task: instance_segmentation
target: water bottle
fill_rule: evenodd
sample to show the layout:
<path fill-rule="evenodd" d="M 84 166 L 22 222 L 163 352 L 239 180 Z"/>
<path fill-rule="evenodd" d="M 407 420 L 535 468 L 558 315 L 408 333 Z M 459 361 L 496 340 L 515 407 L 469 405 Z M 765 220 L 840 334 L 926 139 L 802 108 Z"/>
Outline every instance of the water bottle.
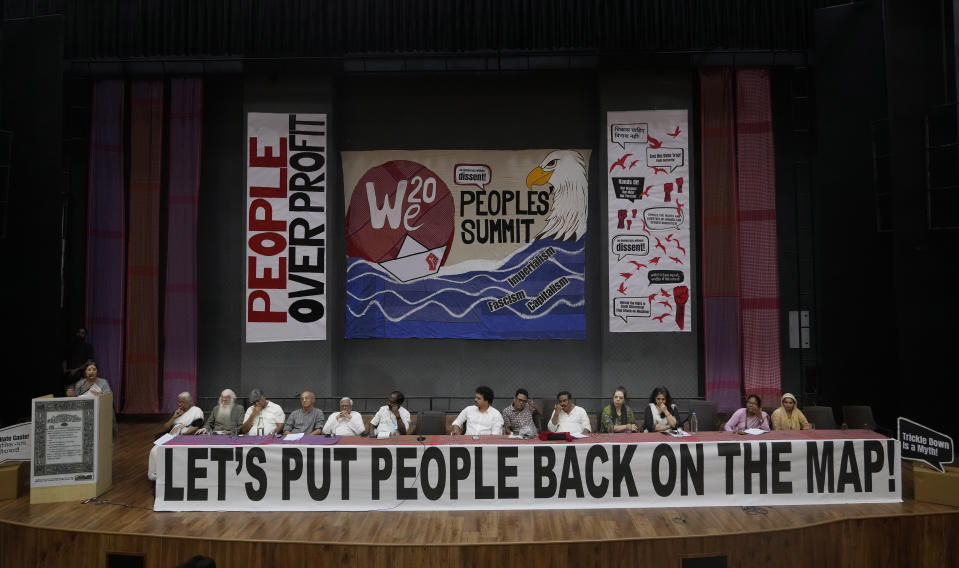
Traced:
<path fill-rule="evenodd" d="M 690 416 L 690 433 L 698 433 L 698 420 L 695 412 L 692 412 Z"/>

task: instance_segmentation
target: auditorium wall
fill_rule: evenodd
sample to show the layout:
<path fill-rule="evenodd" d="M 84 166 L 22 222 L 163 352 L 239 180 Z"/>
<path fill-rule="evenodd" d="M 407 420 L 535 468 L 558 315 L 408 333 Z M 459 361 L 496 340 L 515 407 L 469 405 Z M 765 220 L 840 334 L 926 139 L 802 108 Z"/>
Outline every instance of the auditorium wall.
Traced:
<path fill-rule="evenodd" d="M 478 384 L 490 384 L 502 402 L 520 385 L 539 398 L 552 398 L 559 389 L 569 389 L 577 396 L 607 396 L 619 383 L 627 386 L 635 398 L 643 398 L 654 385 L 667 384 L 676 396 L 699 397 L 698 305 L 692 301 L 692 334 L 612 334 L 607 331 L 606 292 L 604 136 L 606 111 L 689 108 L 691 130 L 695 122 L 692 97 L 693 75 L 687 71 L 643 71 L 615 74 L 573 70 L 509 73 L 358 74 L 336 75 L 317 69 L 258 68 L 247 64 L 244 76 L 206 81 L 202 180 L 200 194 L 199 291 L 200 313 L 199 395 L 214 396 L 227 385 L 244 394 L 252 387 L 264 387 L 272 397 L 289 397 L 307 388 L 322 396 L 378 396 L 399 387 L 409 396 L 470 396 Z M 339 152 L 354 150 L 448 149 L 592 148 L 586 263 L 586 340 L 345 339 L 345 270 L 344 209 Z M 242 239 L 246 206 L 244 167 L 245 112 L 327 112 L 330 122 L 327 209 L 327 341 L 246 343 L 243 331 L 245 246 Z"/>

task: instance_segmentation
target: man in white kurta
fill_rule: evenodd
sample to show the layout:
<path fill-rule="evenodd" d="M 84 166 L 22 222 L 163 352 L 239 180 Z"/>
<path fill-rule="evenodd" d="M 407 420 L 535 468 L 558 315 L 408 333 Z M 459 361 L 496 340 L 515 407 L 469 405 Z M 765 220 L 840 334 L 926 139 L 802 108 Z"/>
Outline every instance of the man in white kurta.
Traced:
<path fill-rule="evenodd" d="M 464 421 L 466 426 L 465 435 L 502 435 L 504 422 L 501 413 L 491 406 L 494 397 L 493 392 L 489 387 L 482 386 L 477 388 L 474 397 L 474 404 L 463 409 L 452 424 L 450 434 L 456 435 L 462 433 Z"/>
<path fill-rule="evenodd" d="M 327 420 L 323 428 L 323 434 L 343 436 L 360 436 L 364 431 L 364 427 L 362 417 L 358 412 L 352 410 L 352 400 L 348 397 L 343 397 L 340 402 L 340 412 L 331 415 Z"/>
<path fill-rule="evenodd" d="M 588 434 L 590 431 L 590 423 L 588 415 L 584 409 L 574 404 L 571 395 L 568 391 L 563 391 L 558 394 L 557 401 L 552 416 L 548 423 L 548 429 L 553 432 L 566 432 L 576 434 Z"/>

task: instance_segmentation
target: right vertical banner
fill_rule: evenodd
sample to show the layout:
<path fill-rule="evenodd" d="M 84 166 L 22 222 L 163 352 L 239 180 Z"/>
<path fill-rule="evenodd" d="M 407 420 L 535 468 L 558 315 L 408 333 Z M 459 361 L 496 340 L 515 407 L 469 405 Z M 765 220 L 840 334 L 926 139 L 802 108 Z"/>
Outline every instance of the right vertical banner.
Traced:
<path fill-rule="evenodd" d="M 611 332 L 690 332 L 691 311 L 689 304 L 691 296 L 690 268 L 690 206 L 688 122 L 686 110 L 607 112 L 607 168 L 609 263 L 609 318 Z"/>

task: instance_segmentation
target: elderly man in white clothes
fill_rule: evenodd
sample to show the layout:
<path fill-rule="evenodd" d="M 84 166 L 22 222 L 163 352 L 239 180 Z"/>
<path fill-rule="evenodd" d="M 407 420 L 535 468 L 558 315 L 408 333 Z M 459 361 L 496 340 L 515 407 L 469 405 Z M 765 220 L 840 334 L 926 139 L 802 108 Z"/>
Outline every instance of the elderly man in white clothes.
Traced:
<path fill-rule="evenodd" d="M 261 389 L 253 389 L 248 396 L 250 405 L 245 412 L 241 429 L 244 434 L 257 435 L 271 435 L 281 432 L 285 422 L 285 414 L 279 405 L 269 401 Z"/>
<path fill-rule="evenodd" d="M 364 431 L 364 426 L 361 414 L 352 410 L 352 400 L 348 397 L 343 397 L 340 401 L 340 412 L 331 415 L 327 420 L 323 428 L 323 433 L 328 435 L 351 436 L 356 436 L 361 435 Z"/>
<path fill-rule="evenodd" d="M 463 409 L 452 424 L 450 434 L 455 435 L 462 433 L 463 424 L 466 423 L 465 435 L 501 435 L 503 431 L 504 421 L 500 412 L 491 406 L 494 398 L 493 390 L 485 385 L 475 388 L 474 404 Z"/>
<path fill-rule="evenodd" d="M 204 414 L 202 410 L 193 404 L 192 395 L 188 392 L 181 392 L 177 398 L 177 408 L 168 420 L 163 424 L 161 435 L 168 433 L 175 436 L 193 434 L 203 425 Z M 147 478 L 151 480 L 156 480 L 157 462 L 159 458 L 160 446 L 154 445 L 149 453 Z"/>
<path fill-rule="evenodd" d="M 553 432 L 566 432 L 576 434 L 586 434 L 590 433 L 590 423 L 589 418 L 585 410 L 581 407 L 575 405 L 569 391 L 561 391 L 557 396 L 557 402 L 554 408 L 551 418 L 548 423 L 548 429 Z"/>
<path fill-rule="evenodd" d="M 387 398 L 387 405 L 382 406 L 373 417 L 370 422 L 369 431 L 370 437 L 374 437 L 396 435 L 405 435 L 409 431 L 411 416 L 408 410 L 402 406 L 406 398 L 401 391 L 392 391 Z"/>

